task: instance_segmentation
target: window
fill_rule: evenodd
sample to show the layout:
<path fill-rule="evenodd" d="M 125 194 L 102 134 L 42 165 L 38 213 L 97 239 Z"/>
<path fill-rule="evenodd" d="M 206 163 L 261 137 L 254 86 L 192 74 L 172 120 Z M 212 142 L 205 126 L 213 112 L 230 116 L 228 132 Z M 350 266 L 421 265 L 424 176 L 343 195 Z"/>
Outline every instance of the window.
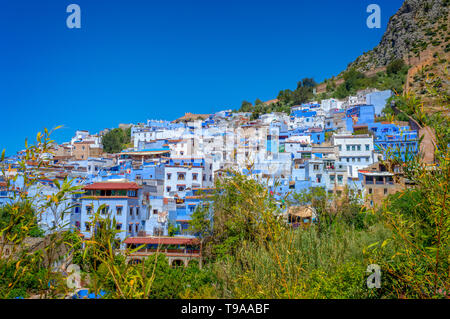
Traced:
<path fill-rule="evenodd" d="M 343 180 L 343 175 L 338 175 L 338 183 L 341 184 L 342 184 Z"/>
<path fill-rule="evenodd" d="M 340 145 L 338 147 L 340 152 L 341 150 L 342 152 L 342 145 Z"/>
<path fill-rule="evenodd" d="M 365 145 L 366 151 L 369 151 L 370 149 L 370 145 L 368 144 Z"/>
<path fill-rule="evenodd" d="M 133 216 L 133 207 L 130 207 L 129 211 L 129 215 L 132 216 Z"/>
<path fill-rule="evenodd" d="M 357 150 L 360 151 L 361 149 L 361 145 L 357 145 Z"/>
<path fill-rule="evenodd" d="M 154 215 L 158 214 L 158 210 L 156 209 L 154 209 L 153 212 Z"/>
<path fill-rule="evenodd" d="M 185 187 L 186 186 L 178 186 L 178 191 L 184 191 Z"/>
<path fill-rule="evenodd" d="M 136 191 L 134 190 L 129 190 L 128 192 L 128 196 L 131 197 L 136 197 Z"/>
<path fill-rule="evenodd" d="M 153 231 L 153 235 L 156 236 L 163 236 L 164 234 L 164 229 L 161 227 L 154 227 Z"/>
<path fill-rule="evenodd" d="M 193 173 L 192 176 L 192 178 L 193 180 L 197 180 L 198 176 L 198 174 L 197 173 Z"/>
<path fill-rule="evenodd" d="M 171 178 L 171 173 L 167 173 L 167 179 L 170 180 Z"/>
<path fill-rule="evenodd" d="M 178 173 L 178 180 L 185 180 L 185 174 L 183 173 Z"/>
<path fill-rule="evenodd" d="M 139 212 L 140 214 L 139 210 L 139 207 L 136 207 L 136 217 L 139 218 Z"/>
<path fill-rule="evenodd" d="M 384 188 L 384 194 L 385 196 L 388 192 L 388 189 L 386 188 Z"/>
<path fill-rule="evenodd" d="M 354 145 L 352 145 L 352 151 L 355 151 L 356 150 L 356 146 Z"/>
<path fill-rule="evenodd" d="M 123 207 L 121 206 L 116 206 L 116 212 L 117 216 L 121 216 L 122 214 Z"/>
<path fill-rule="evenodd" d="M 319 165 L 318 164 L 314 164 L 314 170 L 319 170 Z"/>
<path fill-rule="evenodd" d="M 109 210 L 109 206 L 106 206 L 101 209 L 101 214 L 105 215 L 106 214 L 107 214 Z"/>
<path fill-rule="evenodd" d="M 335 175 L 330 175 L 330 182 L 333 183 L 335 182 Z"/>
<path fill-rule="evenodd" d="M 93 210 L 92 206 L 86 206 L 86 211 L 88 216 L 89 215 L 92 213 L 92 208 Z"/>
<path fill-rule="evenodd" d="M 369 194 L 372 194 L 372 188 L 369 188 Z"/>
<path fill-rule="evenodd" d="M 89 222 L 85 222 L 85 229 L 86 231 L 90 231 L 90 226 Z"/>
<path fill-rule="evenodd" d="M 346 148 L 347 151 L 350 151 L 350 145 L 347 145 Z"/>
<path fill-rule="evenodd" d="M 122 226 L 122 224 L 116 224 L 116 230 L 121 230 Z"/>
<path fill-rule="evenodd" d="M 167 192 L 170 192 L 171 188 L 169 185 L 168 187 L 166 187 Z"/>

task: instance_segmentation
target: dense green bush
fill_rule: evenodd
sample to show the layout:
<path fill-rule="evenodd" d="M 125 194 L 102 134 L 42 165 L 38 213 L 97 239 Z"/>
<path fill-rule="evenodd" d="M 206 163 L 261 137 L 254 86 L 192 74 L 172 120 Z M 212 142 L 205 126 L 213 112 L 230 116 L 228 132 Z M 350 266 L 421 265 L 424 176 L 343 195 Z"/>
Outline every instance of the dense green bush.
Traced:
<path fill-rule="evenodd" d="M 123 150 L 126 146 L 131 140 L 131 127 L 125 130 L 120 128 L 116 128 L 103 135 L 102 140 L 103 150 L 108 153 L 117 153 Z"/>

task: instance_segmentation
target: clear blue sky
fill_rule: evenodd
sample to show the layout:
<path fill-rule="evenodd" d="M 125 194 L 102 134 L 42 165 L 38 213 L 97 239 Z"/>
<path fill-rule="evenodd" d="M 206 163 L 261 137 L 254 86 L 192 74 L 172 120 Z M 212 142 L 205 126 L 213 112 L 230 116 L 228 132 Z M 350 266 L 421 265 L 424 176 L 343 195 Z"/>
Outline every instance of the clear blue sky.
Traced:
<path fill-rule="evenodd" d="M 298 80 L 304 77 L 314 77 L 318 82 L 337 74 L 359 55 L 377 45 L 385 30 L 389 19 L 402 4 L 402 0 L 323 0 L 269 1 L 221 0 L 196 1 L 106 0 L 16 0 L 0 2 L 0 102 L 3 120 L 0 137 L 0 150 L 6 148 L 9 155 L 23 148 L 25 137 L 34 140 L 37 132 L 44 127 L 51 128 L 61 124 L 66 126 L 54 136 L 58 142 L 67 141 L 78 128 L 96 132 L 106 128 L 117 127 L 119 123 L 142 122 L 149 118 L 173 120 L 186 112 L 210 113 L 227 108 L 238 108 L 243 100 L 253 101 L 257 98 L 264 100 L 275 98 L 280 90 L 289 88 L 294 89 Z M 81 29 L 66 28 L 66 6 L 74 2 L 81 7 Z M 368 29 L 366 8 L 371 2 L 381 6 L 381 29 Z"/>

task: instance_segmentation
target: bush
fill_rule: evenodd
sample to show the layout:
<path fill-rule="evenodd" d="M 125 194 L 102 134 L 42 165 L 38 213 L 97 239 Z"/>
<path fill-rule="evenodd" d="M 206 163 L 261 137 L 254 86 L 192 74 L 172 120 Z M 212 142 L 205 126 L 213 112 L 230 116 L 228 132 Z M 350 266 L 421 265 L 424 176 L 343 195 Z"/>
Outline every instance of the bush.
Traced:
<path fill-rule="evenodd" d="M 117 153 L 123 150 L 126 144 L 130 143 L 131 139 L 131 128 L 124 130 L 119 128 L 115 128 L 103 136 L 102 140 L 103 150 L 109 153 Z"/>

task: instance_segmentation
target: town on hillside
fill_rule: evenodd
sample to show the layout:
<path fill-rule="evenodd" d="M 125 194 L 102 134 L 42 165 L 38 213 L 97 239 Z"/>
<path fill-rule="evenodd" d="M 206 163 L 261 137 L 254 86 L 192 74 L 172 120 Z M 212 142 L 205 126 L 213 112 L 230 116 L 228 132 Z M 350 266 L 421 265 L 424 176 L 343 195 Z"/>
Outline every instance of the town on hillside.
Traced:
<path fill-rule="evenodd" d="M 288 223 L 294 228 L 318 221 L 313 207 L 291 207 L 288 200 L 292 193 L 304 192 L 314 188 L 321 188 L 331 196 L 338 197 L 348 189 L 358 195 L 360 203 L 368 208 L 376 208 L 387 196 L 408 185 L 408 180 L 401 177 L 401 171 L 389 171 L 383 163 L 387 157 L 398 156 L 404 160 L 419 153 L 419 132 L 407 122 L 385 121 L 383 111 L 393 93 L 389 90 L 366 89 L 344 99 L 329 99 L 292 106 L 290 114 L 274 112 L 260 115 L 256 120 L 251 118 L 252 113 L 225 110 L 212 114 L 187 114 L 173 121 L 152 120 L 142 123 L 120 125 L 119 130 L 129 133 L 129 142 L 123 150 L 107 154 L 102 141 L 111 130 L 92 134 L 88 131 L 78 130 L 72 139 L 59 145 L 54 142 L 44 156 L 45 168 L 33 167 L 34 161 L 26 162 L 30 169 L 42 170 L 38 185 L 27 186 L 27 194 L 51 196 L 59 191 L 57 181 L 71 180 L 74 185 L 81 186 L 81 192 L 64 199 L 64 205 L 59 205 L 57 210 L 47 207 L 38 218 L 39 226 L 47 233 L 58 227 L 74 229 L 86 239 L 92 235 L 91 218 L 101 206 L 101 214 L 115 219 L 121 248 L 145 246 L 130 258 L 139 259 L 155 252 L 158 248 L 167 255 L 170 263 L 187 265 L 191 259 L 201 260 L 201 249 L 198 238 L 189 227 L 195 209 L 209 200 L 217 180 L 235 171 L 264 183 L 275 198 Z M 23 179 L 17 178 L 8 188 L 5 181 L 16 175 L 21 168 L 19 162 L 25 152 L 4 159 L 8 169 L 3 177 L 0 202 L 3 206 L 12 200 L 11 193 L 25 187 Z"/>

